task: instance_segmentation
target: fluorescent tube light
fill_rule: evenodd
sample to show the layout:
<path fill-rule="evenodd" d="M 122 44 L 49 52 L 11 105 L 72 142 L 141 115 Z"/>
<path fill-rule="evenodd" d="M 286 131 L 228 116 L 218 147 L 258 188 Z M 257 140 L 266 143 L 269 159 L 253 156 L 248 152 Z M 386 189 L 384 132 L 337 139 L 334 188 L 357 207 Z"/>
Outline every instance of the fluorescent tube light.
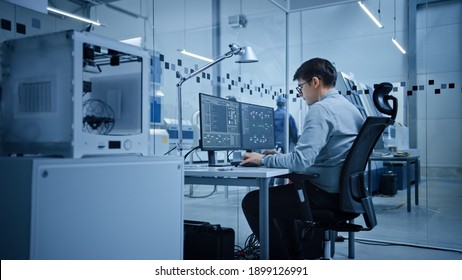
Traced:
<path fill-rule="evenodd" d="M 208 62 L 212 62 L 213 60 L 209 58 L 205 57 L 189 52 L 185 50 L 180 50 L 181 53 L 188 56 L 192 57 Z"/>
<path fill-rule="evenodd" d="M 85 22 L 93 24 L 98 26 L 102 26 L 102 24 L 100 22 L 91 20 L 83 17 L 78 16 L 74 14 L 63 11 L 55 8 L 49 7 L 47 7 L 47 10 L 51 12 L 55 13 L 72 18 Z"/>
<path fill-rule="evenodd" d="M 392 41 L 399 50 L 404 54 L 406 54 L 406 52 L 397 41 L 393 36 Z"/>
<path fill-rule="evenodd" d="M 141 37 L 137 37 L 133 38 L 123 40 L 120 40 L 120 42 L 121 42 L 132 45 L 139 47 L 143 46 L 142 45 L 143 38 Z"/>
<path fill-rule="evenodd" d="M 383 26 L 377 19 L 369 10 L 364 4 L 362 1 L 358 1 L 359 6 L 363 9 L 366 14 L 370 17 L 379 28 L 383 28 Z"/>

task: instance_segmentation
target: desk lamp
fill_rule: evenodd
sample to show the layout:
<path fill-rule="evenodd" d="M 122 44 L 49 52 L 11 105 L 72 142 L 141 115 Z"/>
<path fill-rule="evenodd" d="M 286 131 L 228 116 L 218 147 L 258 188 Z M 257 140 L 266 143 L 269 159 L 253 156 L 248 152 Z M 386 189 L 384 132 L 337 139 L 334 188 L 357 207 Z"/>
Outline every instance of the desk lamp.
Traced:
<path fill-rule="evenodd" d="M 235 55 L 237 56 L 235 63 L 249 63 L 258 62 L 258 59 L 255 54 L 252 48 L 248 46 L 244 47 L 241 47 L 233 43 L 229 45 L 230 51 L 219 57 L 215 60 L 182 78 L 180 71 L 177 71 L 177 75 L 180 79 L 177 85 L 178 101 L 178 137 L 177 148 L 181 157 L 182 153 L 182 139 L 183 141 L 182 132 L 182 104 L 181 87 L 183 83 L 193 77 L 209 68 L 214 65 L 227 58 L 230 58 Z"/>

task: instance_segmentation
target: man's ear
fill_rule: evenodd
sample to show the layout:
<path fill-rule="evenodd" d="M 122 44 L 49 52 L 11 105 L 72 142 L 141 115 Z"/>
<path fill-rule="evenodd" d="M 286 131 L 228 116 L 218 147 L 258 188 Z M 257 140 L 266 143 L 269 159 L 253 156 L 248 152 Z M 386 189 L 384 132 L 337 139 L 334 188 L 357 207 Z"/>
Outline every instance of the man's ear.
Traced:
<path fill-rule="evenodd" d="M 315 88 L 319 88 L 321 84 L 320 85 L 321 81 L 317 76 L 316 78 L 316 76 L 312 78 L 312 86 Z"/>

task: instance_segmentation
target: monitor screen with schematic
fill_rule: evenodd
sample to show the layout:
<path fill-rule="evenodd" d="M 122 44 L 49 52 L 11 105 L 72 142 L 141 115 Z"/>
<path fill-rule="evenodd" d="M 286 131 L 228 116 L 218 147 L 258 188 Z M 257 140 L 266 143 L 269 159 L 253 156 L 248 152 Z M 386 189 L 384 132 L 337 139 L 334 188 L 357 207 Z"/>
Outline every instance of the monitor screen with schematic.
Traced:
<path fill-rule="evenodd" d="M 199 141 L 201 150 L 208 152 L 209 164 L 210 166 L 217 165 L 215 158 L 215 151 L 237 150 L 241 148 L 241 131 L 240 106 L 239 102 L 234 101 L 202 93 L 199 94 L 200 117 L 200 130 L 201 140 Z"/>
<path fill-rule="evenodd" d="M 230 165 L 226 161 L 222 163 L 217 163 L 215 156 L 215 151 L 253 150 L 264 149 L 272 149 L 275 147 L 274 116 L 274 108 L 234 101 L 202 93 L 199 94 L 200 115 L 200 131 L 201 139 L 199 142 L 200 149 L 208 152 L 208 160 L 209 166 Z"/>
<path fill-rule="evenodd" d="M 241 133 L 242 143 L 241 148 L 246 150 L 269 149 L 274 149 L 276 145 L 275 142 L 274 116 L 274 112 L 273 108 L 253 104 L 241 103 L 241 124 L 242 122 Z"/>

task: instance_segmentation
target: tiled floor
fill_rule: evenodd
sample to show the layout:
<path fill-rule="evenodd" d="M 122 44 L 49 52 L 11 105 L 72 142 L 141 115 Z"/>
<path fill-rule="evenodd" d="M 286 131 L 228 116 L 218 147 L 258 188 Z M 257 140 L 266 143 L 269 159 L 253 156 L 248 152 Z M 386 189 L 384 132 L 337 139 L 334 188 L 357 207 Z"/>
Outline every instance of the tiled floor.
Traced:
<path fill-rule="evenodd" d="M 356 234 L 357 241 L 355 243 L 355 259 L 370 259 L 374 260 L 399 259 L 462 259 L 462 180 L 446 180 L 428 179 L 423 181 L 420 186 L 419 199 L 420 205 L 414 205 L 414 190 L 412 190 L 412 212 L 406 212 L 406 191 L 398 191 L 397 195 L 392 197 L 380 196 L 374 196 L 374 203 L 378 221 L 378 225 L 371 232 L 363 232 Z M 184 205 L 185 219 L 205 221 L 234 229 L 236 233 L 236 244 L 242 246 L 251 232 L 243 215 L 240 204 L 243 197 L 250 189 L 246 187 L 204 186 L 187 186 L 185 189 Z M 348 259 L 348 253 L 347 242 L 338 243 L 337 241 L 335 259 Z M 435 247 L 434 249 L 420 248 L 415 246 Z M 459 251 L 441 250 L 446 248 L 453 249 Z"/>

